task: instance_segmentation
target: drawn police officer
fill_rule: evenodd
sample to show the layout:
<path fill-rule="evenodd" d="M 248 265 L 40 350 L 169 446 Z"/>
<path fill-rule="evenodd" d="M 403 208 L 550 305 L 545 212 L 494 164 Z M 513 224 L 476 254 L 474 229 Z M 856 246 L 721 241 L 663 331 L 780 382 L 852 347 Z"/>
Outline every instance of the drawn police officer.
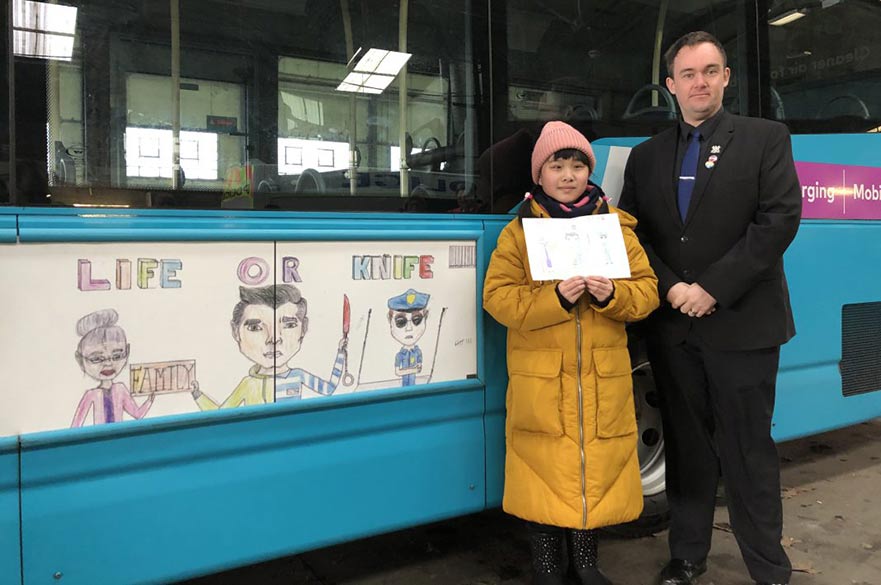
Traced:
<path fill-rule="evenodd" d="M 392 337 L 402 345 L 395 358 L 395 374 L 401 377 L 403 387 L 415 384 L 417 374 L 421 373 L 423 362 L 422 352 L 416 344 L 426 331 L 428 312 L 426 308 L 430 295 L 425 293 L 420 293 L 413 289 L 409 289 L 402 294 L 388 299 L 388 318 Z"/>

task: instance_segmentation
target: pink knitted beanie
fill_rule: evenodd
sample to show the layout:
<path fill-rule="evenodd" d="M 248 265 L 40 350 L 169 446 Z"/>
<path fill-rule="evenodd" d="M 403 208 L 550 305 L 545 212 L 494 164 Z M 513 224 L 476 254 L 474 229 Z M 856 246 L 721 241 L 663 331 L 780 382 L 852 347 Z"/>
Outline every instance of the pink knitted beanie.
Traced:
<path fill-rule="evenodd" d="M 589 142 L 584 135 L 570 125 L 560 121 L 549 121 L 543 128 L 539 138 L 534 147 L 531 162 L 533 183 L 538 184 L 540 169 L 550 156 L 559 150 L 569 148 L 581 151 L 586 155 L 589 161 L 588 165 L 592 173 L 596 165 L 595 155 Z"/>

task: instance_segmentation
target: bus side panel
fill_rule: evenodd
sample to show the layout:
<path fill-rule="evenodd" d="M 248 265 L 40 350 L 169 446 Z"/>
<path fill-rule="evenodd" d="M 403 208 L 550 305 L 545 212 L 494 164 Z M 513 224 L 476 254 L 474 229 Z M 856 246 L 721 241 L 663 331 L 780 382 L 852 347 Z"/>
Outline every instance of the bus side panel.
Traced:
<path fill-rule="evenodd" d="M 878 302 L 881 298 L 873 268 L 881 265 L 881 247 L 878 243 L 881 225 L 878 221 L 831 221 L 809 220 L 802 223 L 798 234 L 785 256 L 785 266 L 796 324 L 797 335 L 783 347 L 778 382 L 774 435 L 778 441 L 850 425 L 881 415 L 881 402 L 878 392 L 843 397 L 839 363 L 842 358 L 842 305 L 854 303 Z M 860 274 L 865 274 L 866 278 L 856 278 Z"/>
<path fill-rule="evenodd" d="M 18 438 L 4 438 L 0 443 L 0 582 L 11 585 L 21 583 L 21 558 L 19 508 L 19 463 Z"/>
<path fill-rule="evenodd" d="M 844 397 L 839 364 L 842 358 L 842 305 L 881 301 L 875 267 L 881 265 L 881 220 L 822 220 L 803 220 L 796 238 L 785 255 L 785 266 L 798 335 L 782 348 L 774 431 L 776 440 L 783 440 L 845 426 L 881 416 L 881 396 L 876 392 Z M 881 138 L 877 133 L 843 135 L 797 135 L 792 137 L 794 159 L 799 162 L 826 164 L 833 168 L 835 177 L 851 176 L 853 167 L 878 167 L 877 153 Z M 839 208 L 847 209 L 847 201 L 838 196 L 831 201 L 806 199 L 804 189 L 820 185 L 802 176 L 803 200 L 806 207 L 827 206 L 832 218 Z M 841 187 L 841 183 L 834 181 L 828 186 Z"/>
<path fill-rule="evenodd" d="M 291 410 L 257 407 L 193 422 L 191 428 L 147 429 L 131 424 L 128 433 L 102 433 L 80 442 L 68 431 L 24 437 L 22 451 L 23 566 L 27 585 L 56 583 L 53 575 L 60 572 L 66 585 L 117 585 L 121 583 L 162 583 L 255 562 L 347 540 L 484 509 L 483 387 L 475 383 L 472 388 L 381 399 Z"/>
<path fill-rule="evenodd" d="M 486 477 L 487 487 L 486 498 L 488 507 L 501 506 L 504 484 L 505 438 L 505 400 L 507 384 L 506 351 L 506 329 L 492 318 L 489 314 L 483 311 L 485 348 L 486 414 L 485 418 L 486 432 Z M 485 222 L 485 257 L 484 266 L 488 264 L 500 233 L 509 220 L 507 217 L 505 221 Z"/>

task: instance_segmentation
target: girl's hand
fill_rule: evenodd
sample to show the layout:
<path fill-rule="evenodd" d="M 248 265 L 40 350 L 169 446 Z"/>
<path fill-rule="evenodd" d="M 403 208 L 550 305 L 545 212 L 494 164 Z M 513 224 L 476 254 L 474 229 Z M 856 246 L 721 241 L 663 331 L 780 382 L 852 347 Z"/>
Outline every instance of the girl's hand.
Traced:
<path fill-rule="evenodd" d="M 558 283 L 557 288 L 561 296 L 574 305 L 584 292 L 586 286 L 584 278 L 580 276 L 574 276 Z"/>
<path fill-rule="evenodd" d="M 598 276 L 590 276 L 586 278 L 586 285 L 589 293 L 601 303 L 606 302 L 612 295 L 614 291 L 614 284 L 610 279 Z"/>

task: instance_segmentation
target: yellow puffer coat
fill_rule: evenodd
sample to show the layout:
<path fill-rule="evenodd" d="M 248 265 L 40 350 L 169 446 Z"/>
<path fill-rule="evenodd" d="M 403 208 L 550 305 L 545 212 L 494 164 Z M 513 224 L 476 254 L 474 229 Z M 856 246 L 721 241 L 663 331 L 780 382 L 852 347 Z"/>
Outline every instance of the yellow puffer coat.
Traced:
<path fill-rule="evenodd" d="M 483 300 L 486 311 L 508 328 L 507 347 L 508 382 L 506 432 L 506 463 L 503 507 L 507 513 L 535 522 L 579 529 L 600 527 L 633 520 L 641 514 L 643 501 L 637 451 L 636 425 L 625 323 L 643 319 L 659 305 L 657 279 L 633 230 L 637 221 L 625 212 L 611 208 L 619 215 L 631 268 L 631 279 L 616 279 L 613 299 L 604 307 L 593 306 L 587 291 L 570 312 L 562 308 L 555 289 L 558 281 L 534 281 L 530 274 L 521 219 L 515 219 L 503 229 L 486 274 Z M 547 215 L 532 202 L 534 215 Z"/>

